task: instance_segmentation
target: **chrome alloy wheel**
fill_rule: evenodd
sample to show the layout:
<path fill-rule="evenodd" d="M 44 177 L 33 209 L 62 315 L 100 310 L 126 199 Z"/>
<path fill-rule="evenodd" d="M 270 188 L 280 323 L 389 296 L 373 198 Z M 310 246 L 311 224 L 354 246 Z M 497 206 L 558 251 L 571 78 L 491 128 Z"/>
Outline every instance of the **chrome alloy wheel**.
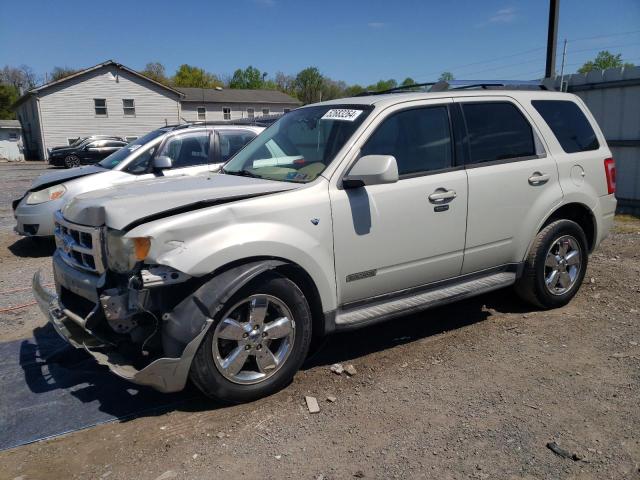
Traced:
<path fill-rule="evenodd" d="M 294 345 L 295 333 L 295 321 L 289 308 L 278 298 L 263 294 L 256 294 L 242 300 L 229 309 L 215 328 L 212 349 L 214 363 L 218 370 L 226 379 L 239 384 L 255 384 L 263 381 L 275 374 L 285 363 Z"/>
<path fill-rule="evenodd" d="M 569 291 L 574 285 L 579 276 L 582 266 L 582 250 L 577 240 L 568 234 L 559 238 L 552 244 L 547 253 L 544 267 L 545 285 L 549 292 L 554 295 L 562 295 Z"/>

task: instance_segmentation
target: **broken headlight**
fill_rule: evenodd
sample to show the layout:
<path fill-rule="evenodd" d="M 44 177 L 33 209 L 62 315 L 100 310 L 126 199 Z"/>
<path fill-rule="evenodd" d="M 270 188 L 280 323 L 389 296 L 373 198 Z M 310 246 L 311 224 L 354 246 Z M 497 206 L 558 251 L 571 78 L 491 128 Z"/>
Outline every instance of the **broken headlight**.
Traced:
<path fill-rule="evenodd" d="M 126 273 L 131 271 L 135 268 L 136 264 L 144 260 L 149 252 L 152 240 L 148 237 L 125 237 L 125 232 L 109 229 L 106 236 L 106 246 L 107 262 L 109 269 L 121 273 Z"/>
<path fill-rule="evenodd" d="M 32 192 L 27 196 L 26 203 L 30 205 L 43 203 L 61 198 L 66 192 L 66 187 L 60 184 L 61 185 L 56 185 L 40 190 Z"/>

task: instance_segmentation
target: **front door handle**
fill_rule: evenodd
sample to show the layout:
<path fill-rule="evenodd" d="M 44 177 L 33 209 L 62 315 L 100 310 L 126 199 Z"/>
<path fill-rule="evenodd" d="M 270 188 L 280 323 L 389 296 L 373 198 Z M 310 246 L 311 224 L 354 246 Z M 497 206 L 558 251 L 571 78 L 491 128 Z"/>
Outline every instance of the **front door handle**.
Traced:
<path fill-rule="evenodd" d="M 529 184 L 533 186 L 542 185 L 546 183 L 550 180 L 550 175 L 545 173 L 538 172 L 534 172 L 528 179 Z"/>
<path fill-rule="evenodd" d="M 435 192 L 431 194 L 428 198 L 431 203 L 444 203 L 452 200 L 456 198 L 457 194 L 454 190 L 447 190 L 443 188 L 438 188 Z"/>

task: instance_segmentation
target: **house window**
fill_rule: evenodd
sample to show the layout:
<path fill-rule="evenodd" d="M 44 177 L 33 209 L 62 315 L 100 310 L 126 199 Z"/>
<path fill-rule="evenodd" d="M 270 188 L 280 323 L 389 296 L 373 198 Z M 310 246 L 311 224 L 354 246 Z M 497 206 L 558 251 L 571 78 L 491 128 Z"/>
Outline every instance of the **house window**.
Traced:
<path fill-rule="evenodd" d="M 107 116 L 107 108 L 106 99 L 96 99 L 98 98 L 94 99 L 94 103 L 95 115 L 98 116 Z"/>
<path fill-rule="evenodd" d="M 204 107 L 198 107 L 197 110 L 197 119 L 200 120 L 206 120 L 206 108 Z"/>
<path fill-rule="evenodd" d="M 285 114 L 291 111 L 291 109 L 289 108 L 284 108 L 283 111 Z"/>
<path fill-rule="evenodd" d="M 262 110 L 262 114 L 265 115 L 269 115 L 270 111 L 269 108 L 263 108 Z"/>
<path fill-rule="evenodd" d="M 9 135 L 9 140 L 17 141 L 18 136 L 16 132 L 10 132 Z"/>
<path fill-rule="evenodd" d="M 247 108 L 247 116 L 249 119 L 253 119 L 255 116 L 255 109 L 253 108 Z"/>
<path fill-rule="evenodd" d="M 124 116 L 135 116 L 135 106 L 134 99 L 122 99 L 123 105 Z"/>
<path fill-rule="evenodd" d="M 231 118 L 231 108 L 229 107 L 223 107 L 223 119 L 226 120 L 230 120 Z"/>

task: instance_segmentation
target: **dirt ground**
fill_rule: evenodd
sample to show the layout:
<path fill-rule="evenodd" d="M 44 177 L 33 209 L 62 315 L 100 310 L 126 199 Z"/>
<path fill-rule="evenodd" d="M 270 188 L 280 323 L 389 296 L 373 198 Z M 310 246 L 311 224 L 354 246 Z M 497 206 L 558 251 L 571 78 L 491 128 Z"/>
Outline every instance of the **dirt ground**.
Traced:
<path fill-rule="evenodd" d="M 538 312 L 516 300 L 509 289 L 354 332 L 332 336 L 283 392 L 247 405 L 221 407 L 199 397 L 171 409 L 126 421 L 110 423 L 0 453 L 0 478 L 21 480 L 70 478 L 147 479 L 341 479 L 352 478 L 517 479 L 640 479 L 640 220 L 620 216 L 611 235 L 591 257 L 586 279 L 577 297 L 566 308 Z M 9 200 L 22 192 L 43 165 L 0 165 L 0 309 L 33 301 L 27 288 L 36 268 L 49 269 L 50 245 L 35 246 L 13 234 Z M 45 321 L 34 305 L 0 314 L 0 338 L 2 342 L 27 336 Z M 331 373 L 330 365 L 337 362 L 354 365 L 358 373 L 352 377 Z M 304 395 L 317 397 L 321 412 L 308 414 Z M 560 457 L 546 446 L 553 441 L 575 458 Z M 65 412 L 41 411 L 42 419 Z"/>

